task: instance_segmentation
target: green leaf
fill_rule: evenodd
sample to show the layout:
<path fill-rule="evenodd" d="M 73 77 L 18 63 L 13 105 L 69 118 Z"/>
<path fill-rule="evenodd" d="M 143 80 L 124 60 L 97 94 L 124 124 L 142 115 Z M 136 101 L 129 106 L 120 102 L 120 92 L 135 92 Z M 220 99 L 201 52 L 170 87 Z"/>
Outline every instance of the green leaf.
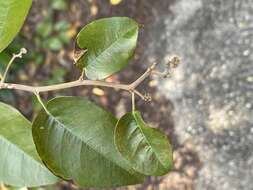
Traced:
<path fill-rule="evenodd" d="M 76 183 L 80 186 L 87 187 L 114 187 L 134 184 L 143 182 L 144 177 L 132 169 L 115 148 L 113 136 L 115 125 L 117 121 L 115 117 L 87 100 L 77 97 L 61 97 L 51 100 L 47 105 L 47 110 L 51 113 L 49 114 L 42 110 L 38 115 L 33 124 L 33 135 L 37 150 L 41 158 L 56 175 L 68 180 L 72 179 Z"/>
<path fill-rule="evenodd" d="M 21 28 L 27 15 L 32 3 L 32 0 L 0 0 L 0 52 L 8 46 L 14 38 Z"/>
<path fill-rule="evenodd" d="M 125 67 L 132 56 L 136 47 L 139 26 L 135 21 L 129 18 L 125 17 L 113 17 L 111 18 L 106 18 L 95 21 L 85 26 L 80 32 L 77 37 L 77 44 L 79 48 L 88 50 L 86 54 L 78 62 L 78 67 L 82 69 L 84 68 L 86 74 L 89 79 L 99 80 L 106 78 L 115 73 L 119 71 Z"/>
<path fill-rule="evenodd" d="M 142 119 L 140 112 L 134 111 L 136 112 L 125 114 L 118 122 L 115 131 L 115 143 L 119 152 L 121 153 L 123 157 L 131 163 L 134 169 L 139 172 L 147 175 L 151 175 L 158 176 L 166 174 L 170 170 L 172 166 L 172 150 L 169 142 L 165 134 L 164 134 L 157 129 L 149 127 Z"/>
<path fill-rule="evenodd" d="M 59 32 L 66 31 L 70 28 L 70 24 L 66 21 L 60 21 L 56 23 L 54 29 Z"/>
<path fill-rule="evenodd" d="M 51 37 L 44 41 L 43 46 L 44 48 L 48 48 L 52 50 L 53 51 L 59 51 L 61 48 L 62 50 L 63 44 L 60 39 L 55 37 Z"/>
<path fill-rule="evenodd" d="M 53 9 L 58 10 L 66 10 L 67 8 L 67 4 L 65 0 L 52 0 L 52 3 L 51 1 Z"/>
<path fill-rule="evenodd" d="M 51 32 L 52 34 L 53 28 L 53 23 L 50 21 L 45 20 L 45 21 L 42 22 L 37 25 L 36 29 L 37 35 L 38 33 L 41 37 L 45 38 L 49 36 L 50 36 Z"/>
<path fill-rule="evenodd" d="M 67 34 L 66 32 L 61 32 L 58 37 L 60 41 L 64 44 L 66 44 L 70 43 L 71 39 Z"/>
<path fill-rule="evenodd" d="M 57 182 L 57 178 L 52 174 L 49 171 L 41 162 L 37 153 L 35 146 L 33 142 L 31 126 L 30 122 L 23 117 L 19 112 L 10 106 L 2 103 L 0 103 L 0 183 L 2 183 L 18 187 L 29 187 L 45 185 L 50 184 Z"/>

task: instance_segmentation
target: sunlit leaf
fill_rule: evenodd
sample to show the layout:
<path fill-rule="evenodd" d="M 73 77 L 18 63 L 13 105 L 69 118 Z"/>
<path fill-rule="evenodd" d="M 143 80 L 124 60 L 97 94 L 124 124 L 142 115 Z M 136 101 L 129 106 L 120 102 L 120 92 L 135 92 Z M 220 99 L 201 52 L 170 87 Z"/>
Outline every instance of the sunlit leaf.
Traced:
<path fill-rule="evenodd" d="M 0 52 L 8 46 L 14 38 L 21 28 L 27 15 L 32 3 L 32 0 L 0 0 Z"/>
<path fill-rule="evenodd" d="M 10 106 L 0 103 L 0 184 L 2 183 L 18 187 L 29 187 L 45 185 L 50 184 L 57 182 L 57 178 L 42 164 L 37 153 L 32 137 L 32 130 L 30 122 L 23 117 L 19 112 Z"/>
<path fill-rule="evenodd" d="M 170 170 L 172 166 L 172 150 L 169 142 L 165 134 L 157 129 L 149 127 L 143 120 L 139 112 L 135 111 L 135 112 L 126 114 L 118 121 L 115 132 L 115 143 L 119 151 L 125 159 L 129 161 L 132 165 L 134 169 L 144 174 L 158 176 L 166 174 Z"/>
<path fill-rule="evenodd" d="M 138 34 L 139 27 L 137 23 L 133 20 L 129 18 L 125 17 L 113 17 L 111 18 L 106 18 L 95 21 L 85 26 L 80 32 L 77 37 L 77 45 L 82 49 L 87 49 L 87 51 L 83 58 L 78 61 L 78 67 L 85 70 L 87 77 L 91 79 L 103 79 L 119 71 L 125 67 L 132 56 L 136 46 Z"/>
<path fill-rule="evenodd" d="M 126 161 L 121 156 L 116 149 L 113 138 L 114 130 L 117 120 L 109 113 L 100 108 L 94 104 L 88 101 L 78 97 L 61 97 L 52 100 L 47 104 L 47 108 L 50 113 L 48 115 L 45 111 L 41 111 L 38 115 L 33 124 L 33 135 L 37 150 L 41 158 L 56 175 L 66 179 L 71 179 L 80 186 L 87 187 L 113 187 L 134 184 L 143 182 L 143 176 L 132 169 Z"/>

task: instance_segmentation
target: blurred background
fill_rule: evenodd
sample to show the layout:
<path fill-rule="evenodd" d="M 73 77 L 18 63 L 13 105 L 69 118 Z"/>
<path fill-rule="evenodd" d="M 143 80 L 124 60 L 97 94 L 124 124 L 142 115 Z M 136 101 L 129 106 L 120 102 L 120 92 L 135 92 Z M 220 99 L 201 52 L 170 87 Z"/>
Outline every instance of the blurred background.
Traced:
<path fill-rule="evenodd" d="M 139 76 L 152 62 L 166 63 L 170 55 L 176 54 L 181 57 L 182 63 L 171 79 L 160 79 L 154 77 L 144 83 L 138 90 L 149 93 L 154 97 L 150 104 L 138 99 L 137 105 L 138 109 L 142 110 L 145 120 L 152 125 L 161 129 L 170 137 L 174 150 L 174 170 L 165 176 L 148 178 L 145 184 L 134 186 L 118 188 L 122 190 L 253 190 L 253 42 L 253 0 L 100 0 L 33 0 L 33 5 L 28 18 L 20 34 L 10 46 L 0 56 L 0 71 L 4 68 L 13 53 L 18 52 L 21 47 L 27 48 L 29 52 L 23 59 L 16 61 L 12 68 L 8 80 L 12 82 L 34 85 L 48 85 L 77 79 L 81 73 L 73 66 L 72 52 L 74 48 L 74 39 L 81 27 L 95 19 L 114 16 L 129 16 L 145 26 L 139 34 L 139 42 L 135 56 L 125 70 L 109 78 L 110 81 L 126 83 L 131 82 Z M 128 93 L 104 88 L 90 87 L 79 87 L 57 92 L 44 93 L 43 98 L 47 100 L 58 95 L 71 95 L 87 97 L 103 107 L 108 109 L 119 117 L 129 110 L 131 105 Z M 16 91 L 0 90 L 0 100 L 16 106 L 27 118 L 32 119 L 41 108 L 32 95 L 24 92 Z M 60 190 L 79 189 L 70 183 L 62 182 L 56 185 L 39 189 Z"/>

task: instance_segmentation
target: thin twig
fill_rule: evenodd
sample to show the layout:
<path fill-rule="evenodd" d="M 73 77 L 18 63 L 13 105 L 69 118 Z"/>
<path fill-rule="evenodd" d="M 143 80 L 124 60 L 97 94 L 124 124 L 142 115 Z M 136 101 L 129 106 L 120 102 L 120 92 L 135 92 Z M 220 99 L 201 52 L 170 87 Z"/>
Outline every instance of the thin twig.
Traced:
<path fill-rule="evenodd" d="M 39 94 L 40 93 L 35 93 L 37 99 L 47 114 L 50 115 L 50 113 L 47 109 L 42 100 Z"/>
<path fill-rule="evenodd" d="M 131 93 L 132 107 L 132 112 L 136 111 L 135 110 L 135 93 L 133 92 Z"/>
<path fill-rule="evenodd" d="M 145 100 L 145 96 L 137 90 L 136 89 L 132 91 L 139 96 L 142 100 Z"/>
<path fill-rule="evenodd" d="M 129 85 L 131 91 L 132 90 L 133 90 L 148 77 L 149 77 L 152 72 L 155 68 L 157 64 L 158 63 L 153 63 L 155 64 L 151 65 L 151 67 L 149 67 L 143 75 L 142 75 L 135 81 Z"/>
<path fill-rule="evenodd" d="M 27 50 L 25 48 L 21 48 L 20 52 L 17 54 L 13 54 L 13 55 L 6 68 L 3 76 L 1 76 L 1 84 L 3 84 L 5 80 L 7 75 L 10 68 L 10 67 L 16 58 L 22 58 L 22 55 L 27 53 Z"/>
<path fill-rule="evenodd" d="M 0 89 L 11 89 L 25 91 L 33 93 L 40 93 L 45 92 L 54 91 L 71 88 L 81 86 L 98 86 L 107 87 L 129 91 L 129 85 L 114 83 L 107 82 L 101 81 L 85 80 L 79 81 L 81 80 L 77 80 L 75 81 L 64 83 L 54 85 L 46 86 L 31 86 L 19 84 L 10 83 L 6 83 L 0 84 Z"/>

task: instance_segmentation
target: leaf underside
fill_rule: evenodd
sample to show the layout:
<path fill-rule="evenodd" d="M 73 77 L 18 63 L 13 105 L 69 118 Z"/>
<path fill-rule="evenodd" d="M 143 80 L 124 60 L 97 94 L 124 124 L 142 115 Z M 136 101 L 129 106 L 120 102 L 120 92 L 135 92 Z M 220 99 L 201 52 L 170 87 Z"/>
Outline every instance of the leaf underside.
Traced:
<path fill-rule="evenodd" d="M 45 111 L 41 111 L 33 124 L 33 135 L 37 150 L 41 158 L 56 175 L 69 180 L 71 179 L 80 186 L 87 187 L 114 187 L 134 184 L 143 182 L 144 176 L 133 170 L 117 151 L 114 145 L 113 136 L 115 125 L 117 121 L 112 115 L 87 100 L 76 97 L 61 97 L 52 100 L 48 103 L 47 108 L 51 115 L 48 115 Z"/>
<path fill-rule="evenodd" d="M 25 119 L 19 112 L 10 106 L 0 103 L 0 183 L 11 185 L 17 187 L 31 187 L 51 184 L 57 182 L 57 178 L 42 164 L 37 153 L 32 137 L 32 130 L 30 122 Z"/>
<path fill-rule="evenodd" d="M 128 62 L 133 55 L 136 46 L 138 35 L 139 26 L 135 21 L 129 18 L 125 17 L 114 17 L 110 18 L 106 18 L 97 20 L 85 26 L 79 33 L 77 37 L 77 45 L 82 49 L 87 49 L 87 51 L 83 57 L 79 60 L 77 64 L 79 68 L 84 69 L 86 75 L 89 79 L 98 80 L 104 79 L 117 72 L 124 68 L 128 63 Z"/>
<path fill-rule="evenodd" d="M 0 53 L 8 46 L 17 34 L 21 28 L 28 13 L 32 3 L 32 0 L 0 0 Z"/>
<path fill-rule="evenodd" d="M 158 176 L 166 174 L 170 170 L 172 166 L 172 150 L 169 142 L 165 134 L 164 134 L 157 129 L 149 127 L 142 119 L 139 112 L 135 111 L 135 112 L 126 114 L 118 121 L 115 132 L 115 143 L 118 149 L 122 156 L 132 164 L 133 168 L 141 173 L 148 175 Z"/>

